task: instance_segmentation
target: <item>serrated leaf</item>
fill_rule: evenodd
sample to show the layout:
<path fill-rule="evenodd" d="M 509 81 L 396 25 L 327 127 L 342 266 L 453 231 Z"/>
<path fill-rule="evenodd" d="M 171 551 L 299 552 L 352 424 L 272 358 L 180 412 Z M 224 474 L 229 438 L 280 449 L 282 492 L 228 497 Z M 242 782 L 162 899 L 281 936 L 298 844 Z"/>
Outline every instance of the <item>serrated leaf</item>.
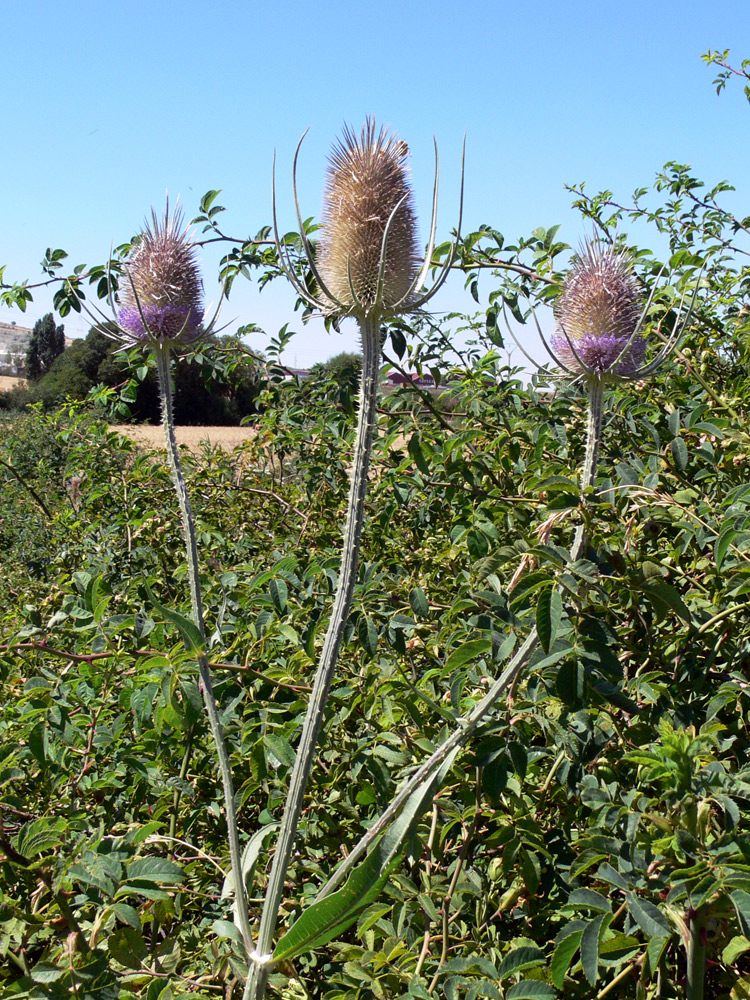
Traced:
<path fill-rule="evenodd" d="M 273 953 L 273 962 L 288 961 L 297 956 L 321 947 L 346 930 L 357 918 L 362 910 L 376 899 L 392 870 L 400 859 L 396 855 L 383 870 L 377 852 L 373 852 L 352 874 L 343 888 L 325 897 L 304 910 L 288 932 L 280 939 Z"/>
<path fill-rule="evenodd" d="M 549 653 L 556 637 L 562 616 L 562 600 L 559 590 L 553 586 L 541 591 L 537 600 L 536 615 L 536 627 L 544 653 Z"/>
<path fill-rule="evenodd" d="M 67 828 L 67 821 L 61 817 L 41 817 L 23 825 L 16 836 L 16 851 L 25 857 L 31 859 L 46 851 L 58 846 L 63 840 L 63 834 Z"/>
<path fill-rule="evenodd" d="M 733 965 L 739 956 L 750 950 L 750 940 L 743 935 L 735 935 L 724 948 L 722 952 L 722 962 L 727 965 Z"/>
<path fill-rule="evenodd" d="M 590 922 L 583 931 L 580 944 L 582 970 L 588 981 L 593 987 L 598 979 L 598 972 L 600 945 L 601 938 L 614 917 L 611 913 L 601 913 Z"/>
<path fill-rule="evenodd" d="M 570 925 L 571 932 L 562 937 L 559 935 L 549 967 L 550 977 L 554 985 L 559 989 L 563 987 L 565 976 L 571 964 L 573 957 L 579 948 L 584 929 L 580 921 L 576 921 Z M 564 927 L 563 932 L 568 929 Z"/>
<path fill-rule="evenodd" d="M 198 654 L 204 653 L 205 647 L 205 641 L 198 627 L 189 619 L 165 607 L 158 602 L 148 584 L 144 583 L 149 599 L 156 610 L 168 621 L 175 625 L 179 630 L 187 649 L 191 652 Z"/>
<path fill-rule="evenodd" d="M 293 767 L 295 762 L 296 756 L 295 752 L 287 740 L 280 736 L 275 734 L 267 734 L 264 739 L 264 744 L 273 756 L 279 763 L 288 767 Z"/>
<path fill-rule="evenodd" d="M 521 980 L 510 988 L 505 994 L 506 1000 L 553 1000 L 557 995 L 556 990 L 548 984 L 538 980 Z"/>
<path fill-rule="evenodd" d="M 410 592 L 409 601 L 412 609 L 416 615 L 423 617 L 427 617 L 430 611 L 428 602 L 425 594 L 421 587 L 416 586 Z"/>
<path fill-rule="evenodd" d="M 286 582 L 280 578 L 275 578 L 270 581 L 269 586 L 269 592 L 274 606 L 279 613 L 283 613 L 286 609 L 288 600 L 288 588 Z"/>
<path fill-rule="evenodd" d="M 539 948 L 532 946 L 522 946 L 512 950 L 504 956 L 497 973 L 498 979 L 502 979 L 516 972 L 544 964 L 544 954 Z"/>
<path fill-rule="evenodd" d="M 167 859 L 156 857 L 147 857 L 133 860 L 126 867 L 127 878 L 129 882 L 150 882 L 158 885 L 165 884 L 173 885 L 178 883 L 182 880 L 183 872 L 181 867 Z"/>
<path fill-rule="evenodd" d="M 605 913 L 611 912 L 611 904 L 609 900 L 601 894 L 593 890 L 585 888 L 573 890 L 568 899 L 567 905 L 586 908 Z"/>
<path fill-rule="evenodd" d="M 627 896 L 628 912 L 648 937 L 671 937 L 672 929 L 665 915 L 653 904 L 647 900 L 641 900 L 630 892 Z"/>
<path fill-rule="evenodd" d="M 478 658 L 491 651 L 493 641 L 489 638 L 482 638 L 467 641 L 452 651 L 447 660 L 445 666 L 448 672 L 455 670 L 470 661 Z"/>
<path fill-rule="evenodd" d="M 140 931 L 132 927 L 126 927 L 115 930 L 107 939 L 107 946 L 109 953 L 119 964 L 132 969 L 140 969 L 148 951 Z"/>
<path fill-rule="evenodd" d="M 685 441 L 679 437 L 675 437 L 671 443 L 671 450 L 677 468 L 683 471 L 687 468 L 689 459 L 689 453 Z"/>

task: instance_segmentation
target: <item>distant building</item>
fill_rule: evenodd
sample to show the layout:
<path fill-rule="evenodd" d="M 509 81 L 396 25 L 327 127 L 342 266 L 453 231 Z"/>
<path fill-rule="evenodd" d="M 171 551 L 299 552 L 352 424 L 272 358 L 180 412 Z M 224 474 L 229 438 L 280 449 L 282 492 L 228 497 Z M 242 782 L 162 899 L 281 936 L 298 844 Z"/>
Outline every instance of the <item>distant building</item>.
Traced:
<path fill-rule="evenodd" d="M 9 323 L 0 322 L 0 374 L 15 376 L 24 374 L 25 366 L 25 358 L 28 346 L 33 330 L 29 328 L 18 326 L 15 322 Z"/>
<path fill-rule="evenodd" d="M 8 323 L 0 322 L 0 374 L 8 376 L 23 376 L 25 372 L 25 359 L 33 329 L 20 326 L 14 322 Z M 71 338 L 65 337 L 65 348 L 69 347 L 72 342 Z"/>

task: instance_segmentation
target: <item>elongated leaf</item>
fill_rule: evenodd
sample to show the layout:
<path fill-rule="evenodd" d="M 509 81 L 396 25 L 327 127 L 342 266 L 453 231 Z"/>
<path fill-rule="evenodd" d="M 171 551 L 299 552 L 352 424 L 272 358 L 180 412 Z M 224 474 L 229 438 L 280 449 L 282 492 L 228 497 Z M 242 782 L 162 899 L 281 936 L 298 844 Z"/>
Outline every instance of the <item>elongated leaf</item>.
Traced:
<path fill-rule="evenodd" d="M 671 936 L 672 930 L 666 917 L 655 905 L 646 900 L 642 900 L 632 894 L 628 894 L 627 899 L 629 913 L 648 937 L 658 937 Z"/>
<path fill-rule="evenodd" d="M 197 654 L 204 652 L 205 648 L 205 641 L 198 628 L 191 620 L 167 608 L 158 602 L 150 588 L 146 582 L 145 586 L 149 599 L 156 610 L 168 621 L 176 626 L 180 632 L 188 650 Z"/>
<path fill-rule="evenodd" d="M 536 615 L 536 627 L 544 653 L 549 653 L 556 637 L 562 616 L 562 600 L 559 590 L 553 586 L 541 591 L 537 602 Z"/>
<path fill-rule="evenodd" d="M 67 821 L 60 817 L 41 817 L 25 824 L 19 830 L 16 840 L 16 849 L 18 853 L 28 858 L 32 858 L 59 845 L 63 839 L 62 835 L 67 827 Z"/>
<path fill-rule="evenodd" d="M 570 967 L 573 958 L 579 948 L 584 929 L 580 921 L 575 921 L 572 931 L 565 936 L 558 939 L 549 967 L 550 977 L 555 986 L 562 990 L 566 973 Z"/>
<path fill-rule="evenodd" d="M 267 838 L 279 828 L 280 822 L 275 822 L 266 825 L 257 830 L 250 839 L 243 850 L 241 861 L 242 875 L 246 885 L 251 879 L 257 860 Z M 231 874 L 225 878 L 220 898 L 225 899 L 234 894 L 234 886 Z"/>
<path fill-rule="evenodd" d="M 343 888 L 313 904 L 305 910 L 287 933 L 280 939 L 273 953 L 274 962 L 286 961 L 322 946 L 343 932 L 354 922 L 361 911 L 376 899 L 380 891 L 387 881 L 390 872 L 400 859 L 396 855 L 385 869 L 381 868 L 379 853 L 373 852 L 352 874 Z"/>
<path fill-rule="evenodd" d="M 539 948 L 532 946 L 522 946 L 514 949 L 505 955 L 498 969 L 498 979 L 502 979 L 516 972 L 544 964 L 544 954 Z"/>
<path fill-rule="evenodd" d="M 508 1000 L 553 1000 L 557 995 L 556 990 L 548 984 L 538 980 L 523 980 L 510 988 L 505 995 Z"/>
<path fill-rule="evenodd" d="M 598 973 L 600 942 L 604 932 L 611 922 L 612 918 L 612 913 L 602 913 L 593 919 L 584 930 L 580 941 L 581 961 L 584 974 L 589 983 L 593 986 L 598 978 Z"/>
<path fill-rule="evenodd" d="M 424 592 L 421 587 L 414 587 L 409 594 L 410 605 L 415 614 L 422 617 L 427 617 L 429 614 L 429 605 Z"/>
<path fill-rule="evenodd" d="M 446 670 L 451 671 L 460 667 L 466 663 L 487 653 L 492 649 L 492 642 L 490 638 L 481 638 L 467 641 L 454 650 L 449 656 L 446 662 Z"/>

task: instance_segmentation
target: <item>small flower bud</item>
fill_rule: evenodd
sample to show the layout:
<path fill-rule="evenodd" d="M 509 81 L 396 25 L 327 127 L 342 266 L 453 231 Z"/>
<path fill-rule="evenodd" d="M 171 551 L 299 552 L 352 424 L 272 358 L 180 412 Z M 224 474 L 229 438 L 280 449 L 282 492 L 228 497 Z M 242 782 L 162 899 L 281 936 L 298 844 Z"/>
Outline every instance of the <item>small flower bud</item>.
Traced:
<path fill-rule="evenodd" d="M 563 293 L 556 306 L 557 330 L 550 340 L 551 346 L 566 367 L 585 376 L 600 378 L 630 374 L 636 371 L 644 361 L 646 344 L 639 332 L 634 335 L 641 313 L 640 292 L 630 264 L 624 254 L 611 247 L 604 247 L 597 241 L 586 241 L 565 282 Z"/>
<path fill-rule="evenodd" d="M 376 133 L 375 121 L 368 117 L 359 137 L 347 126 L 340 141 L 331 152 L 323 216 L 323 225 L 318 252 L 319 273 L 331 293 L 353 315 L 365 315 L 374 309 L 381 313 L 408 308 L 408 301 L 401 302 L 409 292 L 418 267 L 415 218 L 405 162 L 409 147 L 382 128 Z M 378 301 L 378 290 L 384 230 L 395 210 L 388 232 L 385 254 L 386 259 L 382 295 Z M 341 313 L 340 306 L 330 301 L 329 314 Z"/>
<path fill-rule="evenodd" d="M 182 227 L 182 217 L 179 211 L 170 215 L 168 205 L 161 223 L 152 210 L 152 225 L 147 224 L 134 244 L 121 285 L 119 326 L 131 342 L 188 343 L 201 334 L 203 317 L 202 284 L 196 259 L 196 247 Z"/>

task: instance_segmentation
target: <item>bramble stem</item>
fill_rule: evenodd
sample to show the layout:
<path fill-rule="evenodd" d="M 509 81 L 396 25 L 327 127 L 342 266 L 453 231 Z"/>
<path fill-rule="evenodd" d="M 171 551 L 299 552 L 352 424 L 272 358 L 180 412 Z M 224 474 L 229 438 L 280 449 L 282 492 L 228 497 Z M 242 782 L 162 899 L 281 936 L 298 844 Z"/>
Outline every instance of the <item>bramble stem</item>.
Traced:
<path fill-rule="evenodd" d="M 175 434 L 169 348 L 159 344 L 155 349 L 162 414 L 162 425 L 165 433 L 167 459 L 179 505 L 186 552 L 193 621 L 205 642 L 205 632 L 200 585 L 196 535 L 193 513 L 183 473 Z M 239 926 L 248 956 L 254 950 L 244 882 L 242 875 L 240 846 L 229 755 L 224 739 L 206 653 L 200 653 L 197 658 L 203 697 L 212 736 L 216 747 L 223 787 L 232 875 Z"/>
<path fill-rule="evenodd" d="M 330 620 L 319 662 L 298 748 L 262 913 L 257 948 L 257 958 L 251 964 L 243 1000 L 259 1000 L 264 994 L 270 966 L 265 959 L 270 955 L 286 876 L 292 853 L 306 787 L 315 762 L 315 752 L 345 626 L 349 615 L 356 578 L 358 558 L 365 513 L 364 507 L 370 458 L 375 425 L 379 385 L 380 319 L 375 315 L 359 321 L 364 356 L 359 395 L 359 411 L 339 578 Z"/>

